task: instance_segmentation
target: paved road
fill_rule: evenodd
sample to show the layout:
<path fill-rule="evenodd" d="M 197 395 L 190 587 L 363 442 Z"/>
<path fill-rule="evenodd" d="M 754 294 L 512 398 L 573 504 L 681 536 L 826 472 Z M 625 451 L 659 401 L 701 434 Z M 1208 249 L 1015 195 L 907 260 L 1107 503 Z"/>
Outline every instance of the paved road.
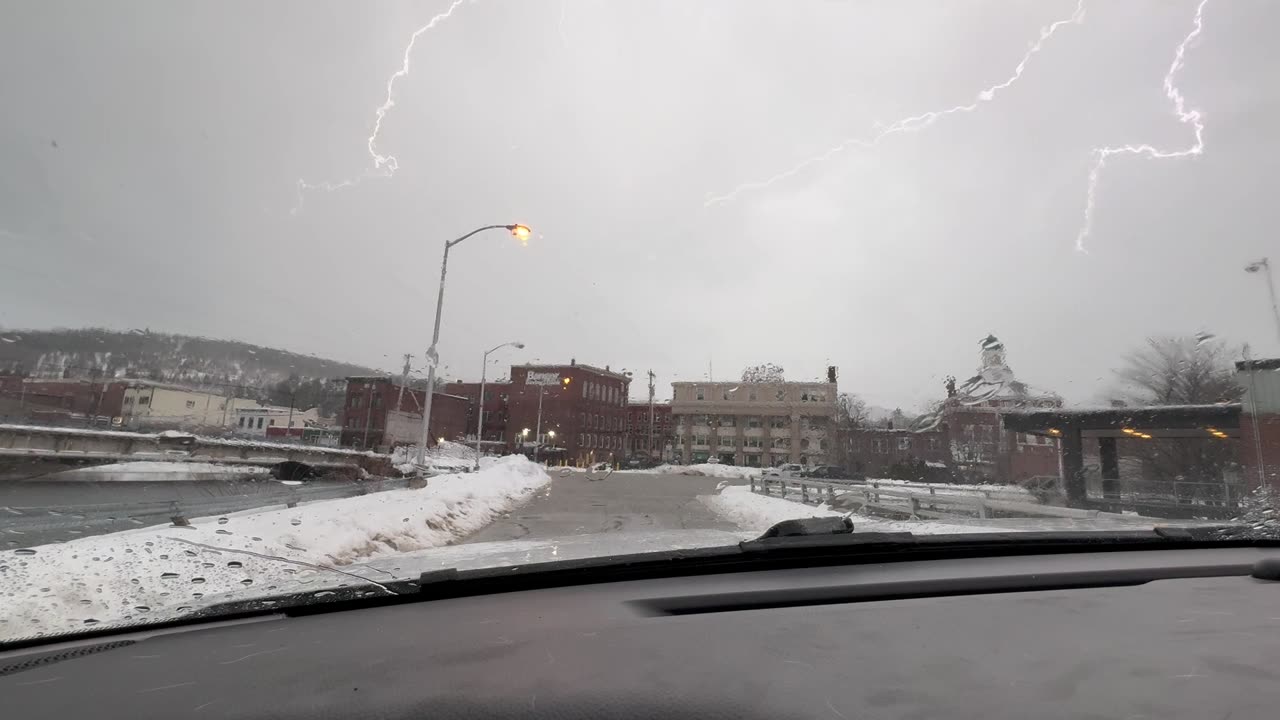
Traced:
<path fill-rule="evenodd" d="M 649 530 L 696 529 L 737 530 L 736 526 L 721 520 L 698 500 L 696 496 L 714 494 L 720 479 L 691 476 L 627 473 L 615 473 L 602 480 L 594 480 L 583 472 L 574 472 L 566 476 L 553 471 L 550 488 L 503 520 L 499 520 L 468 538 L 465 542 L 480 542 L 529 538 L 554 538 L 570 535 Z"/>

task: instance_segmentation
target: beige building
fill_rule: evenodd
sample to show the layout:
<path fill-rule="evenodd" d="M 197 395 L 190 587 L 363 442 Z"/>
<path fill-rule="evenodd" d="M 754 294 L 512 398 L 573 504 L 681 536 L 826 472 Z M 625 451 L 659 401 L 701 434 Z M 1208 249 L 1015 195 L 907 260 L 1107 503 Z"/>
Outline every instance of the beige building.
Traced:
<path fill-rule="evenodd" d="M 271 434 L 268 429 L 275 427 L 301 428 L 321 425 L 318 407 L 304 410 L 279 406 L 261 406 L 255 405 L 236 408 L 234 422 L 230 424 L 235 434 L 258 437 L 265 437 Z"/>
<path fill-rule="evenodd" d="M 255 400 L 240 398 L 229 398 L 221 394 L 157 382 L 138 380 L 130 380 L 124 391 L 122 403 L 122 414 L 126 427 L 139 427 L 193 428 L 228 425 L 236 422 L 236 408 L 259 407 Z"/>
<path fill-rule="evenodd" d="M 705 462 L 714 456 L 721 462 L 754 467 L 769 467 L 787 463 L 814 465 L 827 463 L 832 447 L 831 429 L 835 415 L 837 388 L 835 383 L 809 382 L 780 382 L 758 383 L 734 382 L 675 382 L 673 386 L 672 413 L 675 427 L 676 457 L 684 463 Z"/>

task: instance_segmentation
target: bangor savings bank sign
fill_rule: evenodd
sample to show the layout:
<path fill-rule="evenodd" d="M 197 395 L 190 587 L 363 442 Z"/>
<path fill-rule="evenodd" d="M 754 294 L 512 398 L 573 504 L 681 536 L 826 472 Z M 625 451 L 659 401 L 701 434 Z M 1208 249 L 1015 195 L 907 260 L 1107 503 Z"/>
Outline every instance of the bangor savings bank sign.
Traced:
<path fill-rule="evenodd" d="M 531 385 L 557 385 L 561 382 L 559 373 L 551 372 L 527 372 L 526 384 Z"/>

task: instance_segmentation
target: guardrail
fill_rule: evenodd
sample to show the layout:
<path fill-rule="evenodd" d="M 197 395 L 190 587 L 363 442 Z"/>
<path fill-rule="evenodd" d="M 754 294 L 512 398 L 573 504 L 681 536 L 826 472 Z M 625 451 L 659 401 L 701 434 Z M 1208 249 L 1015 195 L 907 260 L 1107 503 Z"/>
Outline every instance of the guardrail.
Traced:
<path fill-rule="evenodd" d="M 412 478 L 382 479 L 312 487 L 300 486 L 283 486 L 276 492 L 180 499 L 146 503 L 104 503 L 68 506 L 30 507 L 0 507 L 0 537 L 25 545 L 32 536 L 63 536 L 67 539 L 100 534 L 162 523 L 167 520 L 176 525 L 187 525 L 191 519 L 279 506 L 292 508 L 301 503 L 346 498 L 410 487 L 419 480 Z"/>
<path fill-rule="evenodd" d="M 938 487 L 930 487 L 927 493 L 878 487 L 872 484 L 858 484 L 823 482 L 800 478 L 762 478 L 751 480 L 751 492 L 789 499 L 788 495 L 799 495 L 801 503 L 822 502 L 832 503 L 838 498 L 856 510 L 870 509 L 912 517 L 953 518 L 959 516 L 989 518 L 998 516 L 1049 517 L 1088 519 L 1103 517 L 1128 518 L 1128 516 L 1094 510 L 994 499 L 985 495 L 940 492 Z"/>

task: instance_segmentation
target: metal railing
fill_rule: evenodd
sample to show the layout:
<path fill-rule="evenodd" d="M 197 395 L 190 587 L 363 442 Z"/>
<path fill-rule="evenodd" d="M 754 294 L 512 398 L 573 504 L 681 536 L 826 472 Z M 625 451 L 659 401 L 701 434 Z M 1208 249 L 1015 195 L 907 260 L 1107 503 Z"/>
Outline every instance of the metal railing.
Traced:
<path fill-rule="evenodd" d="M 931 487 L 926 491 L 880 487 L 874 484 L 858 484 L 823 482 L 800 478 L 751 479 L 751 492 L 793 500 L 797 495 L 801 503 L 841 501 L 842 505 L 854 510 L 869 510 L 912 517 L 950 518 L 965 517 L 992 518 L 998 516 L 1035 517 L 1051 517 L 1087 519 L 1114 515 L 1094 510 L 1046 505 L 1033 502 L 1004 500 L 990 497 L 991 491 L 946 492 L 945 486 Z"/>
<path fill-rule="evenodd" d="M 208 517 L 256 509 L 266 510 L 275 507 L 294 508 L 300 503 L 354 497 L 391 490 L 408 488 L 420 480 L 409 478 L 385 478 L 337 485 L 303 486 L 281 486 L 278 491 L 243 495 L 211 496 L 143 503 L 113 503 L 36 507 L 8 506 L 0 508 L 0 537 L 26 544 L 31 536 L 65 535 L 69 538 L 101 534 L 162 523 L 167 520 L 175 525 L 186 525 L 192 518 Z"/>

